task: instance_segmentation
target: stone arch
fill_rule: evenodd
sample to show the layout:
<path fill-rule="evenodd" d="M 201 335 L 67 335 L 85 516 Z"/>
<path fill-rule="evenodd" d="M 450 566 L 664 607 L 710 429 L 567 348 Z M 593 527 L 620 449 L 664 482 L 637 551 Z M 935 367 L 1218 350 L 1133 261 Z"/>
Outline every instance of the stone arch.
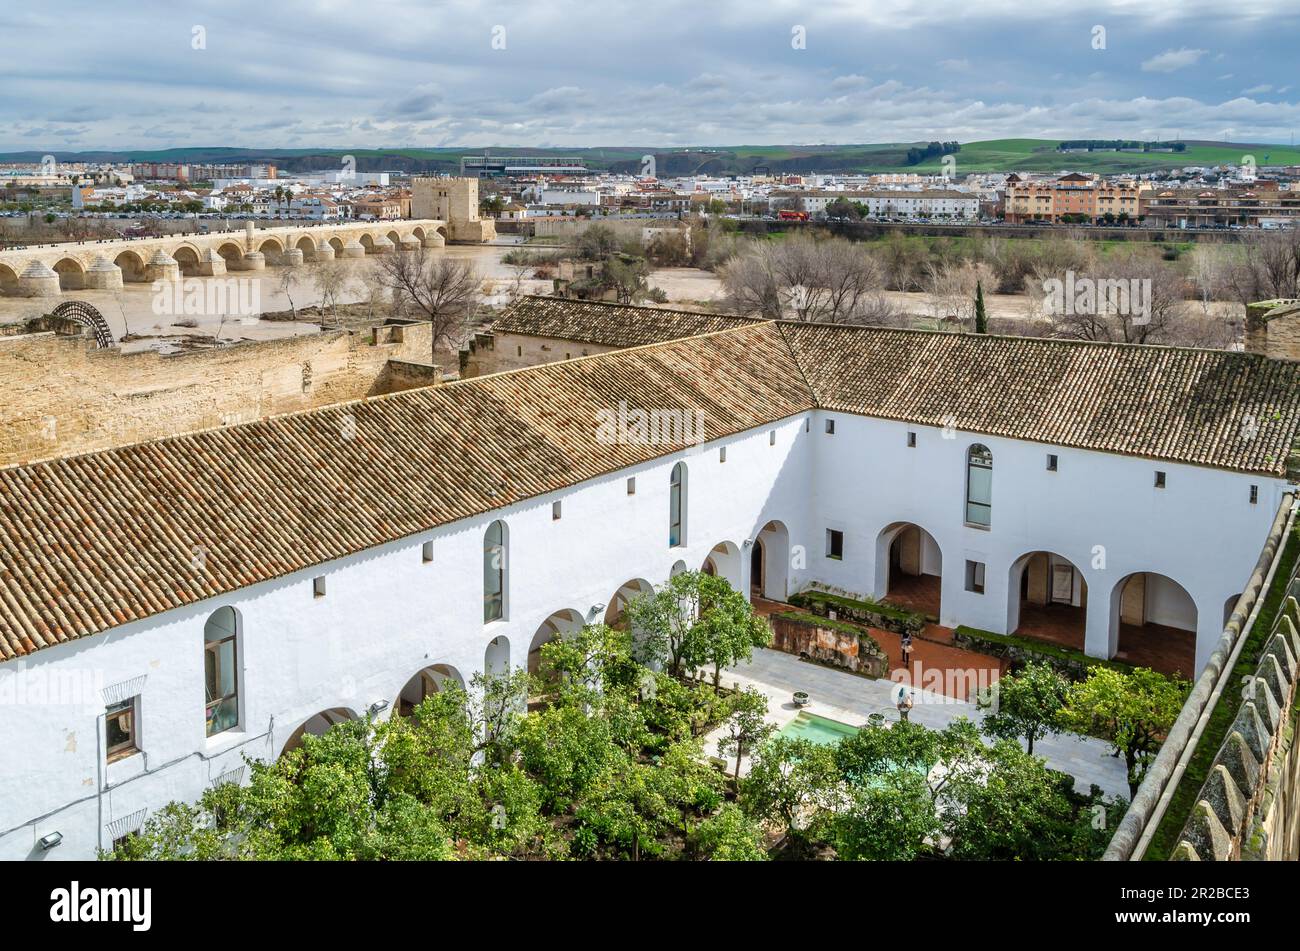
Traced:
<path fill-rule="evenodd" d="M 355 719 L 358 715 L 347 707 L 337 707 L 320 711 L 303 721 L 290 736 L 282 748 L 281 756 L 301 746 L 305 735 L 321 736 L 332 727 L 340 723 Z"/>
<path fill-rule="evenodd" d="M 393 229 L 387 232 L 386 237 L 391 241 L 395 248 L 401 248 L 402 236 L 397 229 Z"/>
<path fill-rule="evenodd" d="M 1073 561 L 1055 552 L 1036 550 L 1024 554 L 1011 563 L 1008 580 L 1008 609 L 1007 632 L 1054 643 L 1081 651 L 1085 648 L 1088 589 L 1085 577 Z"/>
<path fill-rule="evenodd" d="M 257 245 L 256 250 L 264 255 L 268 261 L 278 263 L 281 257 L 284 253 L 285 247 L 281 240 L 275 237 L 271 237 L 263 240 Z"/>
<path fill-rule="evenodd" d="M 714 546 L 702 564 L 700 571 L 725 579 L 736 591 L 742 590 L 742 565 L 740 549 L 734 542 L 724 541 Z"/>
<path fill-rule="evenodd" d="M 0 262 L 0 295 L 7 296 L 17 296 L 19 291 L 18 278 L 18 274 L 13 268 L 6 264 Z"/>
<path fill-rule="evenodd" d="M 540 672 L 541 656 L 540 651 L 545 644 L 557 639 L 570 636 L 580 630 L 584 625 L 584 617 L 579 611 L 572 609 L 563 609 L 551 614 L 537 629 L 530 643 L 526 661 L 529 674 L 536 674 Z"/>
<path fill-rule="evenodd" d="M 934 535 L 915 523 L 901 521 L 888 524 L 878 535 L 876 549 L 875 589 L 879 598 L 888 598 L 901 606 L 936 618 L 940 617 L 943 561 L 942 551 Z"/>
<path fill-rule="evenodd" d="M 317 245 L 314 239 L 308 235 L 303 235 L 294 243 L 294 247 L 303 252 L 304 259 L 309 260 L 314 259 L 317 249 Z"/>
<path fill-rule="evenodd" d="M 331 235 L 328 239 L 327 243 L 338 253 L 342 252 L 345 246 L 345 243 L 343 239 L 337 235 Z"/>
<path fill-rule="evenodd" d="M 425 229 L 421 226 L 416 226 L 411 232 L 412 235 L 421 240 L 422 243 L 426 236 Z"/>
<path fill-rule="evenodd" d="M 626 582 L 617 589 L 607 605 L 604 618 L 605 624 L 611 627 L 618 627 L 623 621 L 624 614 L 629 603 L 637 598 L 654 594 L 654 588 L 647 580 L 640 578 L 635 578 Z"/>
<path fill-rule="evenodd" d="M 149 283 L 148 275 L 145 261 L 135 250 L 124 250 L 114 258 L 113 263 L 118 266 L 122 273 L 123 281 L 129 283 Z"/>
<path fill-rule="evenodd" d="M 377 253 L 374 236 L 368 232 L 363 232 L 356 238 L 364 249 L 367 255 Z"/>
<path fill-rule="evenodd" d="M 423 668 L 410 678 L 397 695 L 397 715 L 408 716 L 428 697 L 443 690 L 445 685 L 449 684 L 462 690 L 465 689 L 465 680 L 458 670 L 452 665 L 441 663 Z"/>
<path fill-rule="evenodd" d="M 1117 582 L 1111 592 L 1109 645 L 1111 656 L 1137 666 L 1145 666 L 1166 673 L 1179 673 L 1189 678 L 1195 675 L 1198 608 L 1190 593 L 1172 578 L 1155 572 L 1139 571 L 1128 574 Z"/>
<path fill-rule="evenodd" d="M 751 572 L 750 577 L 751 595 L 784 602 L 788 598 L 790 558 L 790 535 L 787 526 L 779 520 L 771 520 L 765 524 L 756 537 L 751 550 Z"/>
<path fill-rule="evenodd" d="M 54 264 L 53 269 L 58 275 L 61 290 L 79 290 L 85 288 L 85 269 L 81 262 L 72 257 L 64 257 Z"/>
<path fill-rule="evenodd" d="M 196 277 L 201 276 L 201 261 L 202 255 L 193 247 L 189 245 L 181 245 L 170 254 L 177 262 L 184 277 Z"/>
<path fill-rule="evenodd" d="M 225 260 L 228 270 L 236 270 L 241 268 L 243 257 L 243 250 L 238 243 L 231 241 L 227 241 L 220 244 L 216 249 L 218 254 Z"/>
<path fill-rule="evenodd" d="M 447 227 L 443 224 L 438 224 L 435 229 L 435 233 L 441 235 L 445 241 L 450 241 L 450 236 Z"/>

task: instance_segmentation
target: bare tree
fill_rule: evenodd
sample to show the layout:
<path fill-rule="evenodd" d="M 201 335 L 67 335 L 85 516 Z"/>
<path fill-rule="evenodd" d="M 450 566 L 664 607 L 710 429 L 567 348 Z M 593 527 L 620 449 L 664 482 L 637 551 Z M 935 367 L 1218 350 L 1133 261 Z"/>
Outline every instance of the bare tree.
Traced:
<path fill-rule="evenodd" d="M 435 360 L 439 345 L 453 351 L 459 349 L 478 299 L 480 280 L 471 263 L 441 254 L 435 255 L 422 248 L 389 254 L 379 259 L 378 273 L 391 298 L 393 314 L 429 322 L 431 326 L 431 360 Z"/>
<path fill-rule="evenodd" d="M 1229 280 L 1235 297 L 1244 305 L 1256 301 L 1300 297 L 1300 229 L 1289 229 L 1281 231 L 1253 233 L 1243 236 L 1241 244 L 1243 259 L 1231 272 Z"/>
<path fill-rule="evenodd" d="M 754 243 L 724 265 L 719 273 L 727 294 L 727 304 L 735 312 L 778 318 L 789 315 L 800 321 L 865 322 L 868 316 L 881 313 L 883 273 L 880 263 L 860 245 L 838 238 L 818 241 L 798 234 L 778 244 L 763 242 Z"/>
<path fill-rule="evenodd" d="M 320 306 L 323 314 L 326 310 L 337 320 L 337 305 L 352 276 L 348 265 L 339 260 L 318 260 L 310 266 L 309 276 L 321 300 Z"/>

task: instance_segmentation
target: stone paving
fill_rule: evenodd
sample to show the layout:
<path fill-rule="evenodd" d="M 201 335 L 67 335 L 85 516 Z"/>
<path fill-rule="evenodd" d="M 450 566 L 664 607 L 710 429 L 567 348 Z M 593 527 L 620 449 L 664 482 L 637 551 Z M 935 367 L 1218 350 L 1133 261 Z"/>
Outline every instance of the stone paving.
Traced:
<path fill-rule="evenodd" d="M 753 661 L 725 670 L 722 683 L 756 688 L 769 698 L 768 720 L 779 728 L 793 720 L 799 711 L 792 701 L 793 691 L 807 691 L 812 701 L 804 709 L 810 713 L 856 726 L 864 725 L 872 712 L 882 714 L 889 723 L 899 719 L 894 699 L 899 685 L 890 680 L 874 680 L 802 661 L 794 655 L 767 649 L 755 649 Z M 1111 755 L 1109 746 L 1099 739 L 1062 734 L 1037 741 L 1034 752 L 1052 768 L 1075 776 L 1077 790 L 1085 794 L 1093 783 L 1109 795 L 1129 796 L 1123 760 Z M 917 689 L 909 719 L 930 728 L 941 729 L 961 715 L 978 722 L 984 717 L 972 703 L 952 699 L 939 693 Z M 717 757 L 717 743 L 722 731 L 718 729 L 706 737 L 705 754 Z M 747 756 L 741 762 L 741 774 L 748 772 Z M 728 761 L 734 770 L 734 757 Z"/>

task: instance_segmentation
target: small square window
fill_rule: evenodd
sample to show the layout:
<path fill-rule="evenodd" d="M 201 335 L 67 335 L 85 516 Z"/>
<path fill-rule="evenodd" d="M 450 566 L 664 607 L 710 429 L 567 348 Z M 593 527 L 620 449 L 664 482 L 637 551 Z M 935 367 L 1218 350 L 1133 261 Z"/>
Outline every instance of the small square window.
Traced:
<path fill-rule="evenodd" d="M 907 434 L 907 448 L 916 448 L 916 433 L 910 430 Z"/>
<path fill-rule="evenodd" d="M 769 446 L 776 446 L 776 430 L 769 431 Z"/>
<path fill-rule="evenodd" d="M 1155 473 L 1154 486 L 1161 489 L 1166 488 L 1166 472 L 1157 470 Z"/>
<path fill-rule="evenodd" d="M 433 561 L 433 541 L 427 541 L 422 544 L 422 563 L 429 563 Z"/>
<path fill-rule="evenodd" d="M 107 757 L 110 762 L 138 752 L 137 737 L 137 717 L 136 712 L 138 696 L 110 705 L 106 708 L 105 725 L 105 745 Z"/>
<path fill-rule="evenodd" d="M 562 502 L 559 500 L 555 500 L 552 505 L 552 520 L 560 520 L 562 513 Z"/>
<path fill-rule="evenodd" d="M 719 463 L 726 463 L 726 447 L 720 447 L 719 454 Z"/>
<path fill-rule="evenodd" d="M 313 579 L 313 589 L 314 597 L 319 598 L 324 597 L 326 593 L 326 580 L 324 576 L 320 576 Z"/>
<path fill-rule="evenodd" d="M 825 422 L 825 430 L 826 434 L 833 435 L 835 432 L 835 419 L 827 419 Z"/>
<path fill-rule="evenodd" d="M 636 494 L 636 480 L 634 476 L 627 479 L 626 486 L 626 491 L 627 495 L 631 496 Z"/>
<path fill-rule="evenodd" d="M 566 352 L 565 357 L 566 361 L 567 360 L 571 359 L 571 353 Z"/>
<path fill-rule="evenodd" d="M 1048 454 L 1047 457 L 1046 467 L 1047 471 L 1055 472 L 1058 471 L 1058 456 L 1055 454 Z"/>
<path fill-rule="evenodd" d="M 843 556 L 843 532 L 838 530 L 827 529 L 826 536 L 826 557 L 831 559 L 842 560 Z"/>
<path fill-rule="evenodd" d="M 1258 504 L 1258 494 L 1259 490 L 1257 485 L 1250 485 L 1249 498 L 1250 504 Z"/>
<path fill-rule="evenodd" d="M 965 563 L 965 590 L 974 593 L 983 594 L 985 590 L 985 563 L 968 560 Z"/>

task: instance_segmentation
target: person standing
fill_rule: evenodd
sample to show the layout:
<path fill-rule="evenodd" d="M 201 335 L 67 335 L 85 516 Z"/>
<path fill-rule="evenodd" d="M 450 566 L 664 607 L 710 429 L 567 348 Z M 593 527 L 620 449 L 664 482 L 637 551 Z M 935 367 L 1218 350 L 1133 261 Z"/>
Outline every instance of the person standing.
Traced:
<path fill-rule="evenodd" d="M 910 679 L 910 659 L 913 647 L 912 642 L 912 636 L 910 632 L 905 632 L 902 637 L 900 646 L 901 648 L 902 666 L 904 670 L 908 672 Z"/>

